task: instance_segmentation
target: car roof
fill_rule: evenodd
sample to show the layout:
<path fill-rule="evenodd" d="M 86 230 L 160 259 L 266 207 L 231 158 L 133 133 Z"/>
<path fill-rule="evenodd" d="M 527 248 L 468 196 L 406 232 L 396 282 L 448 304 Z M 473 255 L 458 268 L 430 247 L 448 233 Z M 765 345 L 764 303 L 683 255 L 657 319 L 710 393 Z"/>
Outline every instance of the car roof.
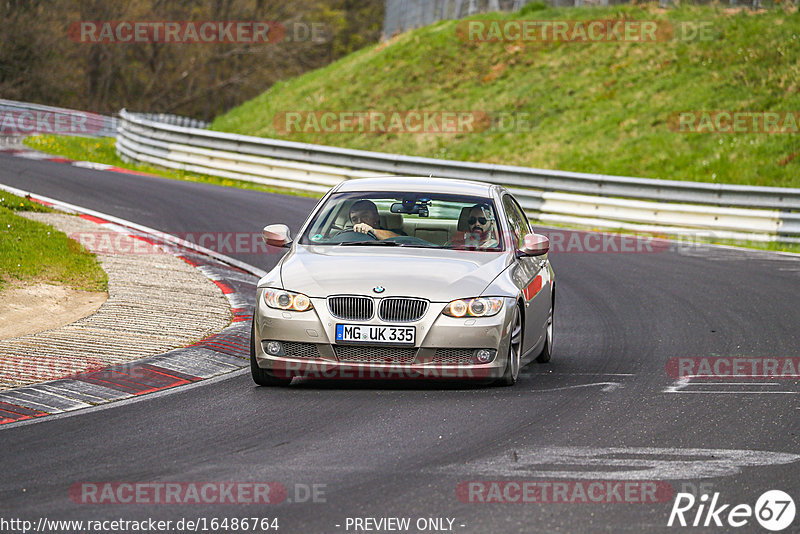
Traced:
<path fill-rule="evenodd" d="M 500 187 L 495 184 L 446 178 L 392 176 L 388 177 L 362 178 L 344 181 L 337 186 L 336 192 L 421 192 L 468 195 L 486 197 L 492 197 L 492 191 Z"/>

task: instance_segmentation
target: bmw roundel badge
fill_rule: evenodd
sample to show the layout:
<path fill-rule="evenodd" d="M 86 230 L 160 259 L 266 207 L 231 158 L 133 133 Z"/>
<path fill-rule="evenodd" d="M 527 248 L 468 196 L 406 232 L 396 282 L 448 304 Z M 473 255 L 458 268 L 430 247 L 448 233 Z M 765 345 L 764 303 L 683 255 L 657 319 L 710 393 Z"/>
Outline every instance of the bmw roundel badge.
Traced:
<path fill-rule="evenodd" d="M 382 293 L 385 291 L 385 287 L 381 286 L 377 286 L 373 288 L 373 291 L 376 293 Z"/>

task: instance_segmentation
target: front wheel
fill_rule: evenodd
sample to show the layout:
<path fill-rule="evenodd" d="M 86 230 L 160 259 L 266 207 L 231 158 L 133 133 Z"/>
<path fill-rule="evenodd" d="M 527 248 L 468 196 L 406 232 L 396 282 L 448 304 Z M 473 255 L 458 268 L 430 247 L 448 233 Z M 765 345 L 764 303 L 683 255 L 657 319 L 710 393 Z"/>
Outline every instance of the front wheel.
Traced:
<path fill-rule="evenodd" d="M 259 367 L 256 359 L 255 340 L 255 316 L 251 326 L 250 359 L 251 376 L 254 382 L 261 386 L 288 386 L 291 382 L 291 378 L 280 378 L 276 377 L 266 370 Z"/>
<path fill-rule="evenodd" d="M 506 386 L 513 386 L 517 381 L 520 369 L 523 334 L 522 321 L 521 313 L 517 307 L 513 324 L 506 366 L 503 376 L 496 381 L 497 385 Z"/>

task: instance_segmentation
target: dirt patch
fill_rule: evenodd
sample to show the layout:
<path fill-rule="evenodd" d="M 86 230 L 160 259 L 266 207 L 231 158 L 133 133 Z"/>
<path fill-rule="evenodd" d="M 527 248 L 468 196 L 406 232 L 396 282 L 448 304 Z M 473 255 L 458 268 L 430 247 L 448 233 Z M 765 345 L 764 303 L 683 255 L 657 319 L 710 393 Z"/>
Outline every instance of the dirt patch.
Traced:
<path fill-rule="evenodd" d="M 95 313 L 108 298 L 107 293 L 82 291 L 45 283 L 26 283 L 14 282 L 0 292 L 0 339 L 9 339 L 48 330 L 72 323 Z"/>

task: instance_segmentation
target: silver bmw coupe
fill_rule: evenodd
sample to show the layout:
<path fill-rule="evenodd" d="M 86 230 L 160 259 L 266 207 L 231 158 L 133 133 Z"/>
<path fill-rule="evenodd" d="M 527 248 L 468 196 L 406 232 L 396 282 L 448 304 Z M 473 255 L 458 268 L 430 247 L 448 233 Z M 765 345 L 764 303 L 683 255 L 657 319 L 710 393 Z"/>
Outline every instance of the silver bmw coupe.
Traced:
<path fill-rule="evenodd" d="M 533 232 L 520 204 L 502 185 L 437 178 L 401 177 L 358 179 L 339 183 L 320 200 L 293 241 L 288 227 L 279 223 L 264 227 L 263 238 L 268 245 L 289 248 L 277 266 L 259 281 L 251 335 L 251 371 L 254 382 L 264 386 L 288 385 L 294 377 L 356 379 L 457 379 L 513 386 L 523 365 L 531 361 L 548 362 L 552 355 L 555 279 L 548 257 L 549 239 Z"/>

